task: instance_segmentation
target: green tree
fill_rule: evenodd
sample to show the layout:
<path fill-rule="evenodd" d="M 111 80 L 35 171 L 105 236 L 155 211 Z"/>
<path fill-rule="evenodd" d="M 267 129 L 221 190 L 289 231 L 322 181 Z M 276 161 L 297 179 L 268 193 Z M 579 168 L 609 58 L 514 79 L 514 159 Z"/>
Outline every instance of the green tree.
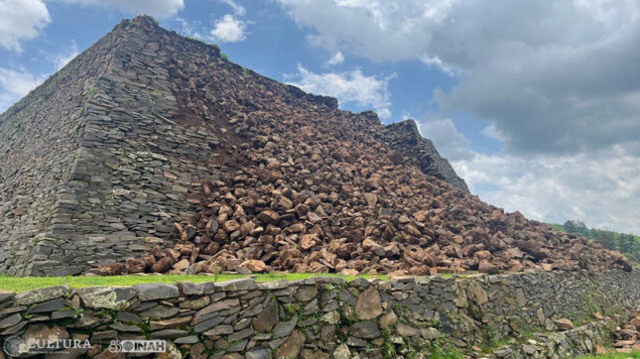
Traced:
<path fill-rule="evenodd" d="M 571 220 L 567 220 L 564 224 L 564 230 L 569 233 L 575 233 L 575 226 L 573 221 Z"/>
<path fill-rule="evenodd" d="M 605 248 L 613 250 L 617 250 L 619 249 L 617 243 L 614 233 L 609 231 L 598 231 L 596 235 L 595 240 L 602 244 Z"/>
<path fill-rule="evenodd" d="M 596 241 L 602 244 L 605 248 L 619 251 L 636 263 L 640 262 L 640 237 L 632 234 L 624 234 L 606 229 L 589 229 L 581 220 L 567 220 L 560 229 L 566 232 L 573 233 Z"/>

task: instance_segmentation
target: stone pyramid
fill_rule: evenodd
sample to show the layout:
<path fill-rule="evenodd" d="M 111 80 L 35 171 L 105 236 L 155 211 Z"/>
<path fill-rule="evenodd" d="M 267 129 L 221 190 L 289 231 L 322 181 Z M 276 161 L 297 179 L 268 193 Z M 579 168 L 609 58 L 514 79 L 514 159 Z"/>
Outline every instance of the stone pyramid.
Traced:
<path fill-rule="evenodd" d="M 224 128 L 233 107 L 255 110 L 272 99 L 287 106 L 312 106 L 338 112 L 336 99 L 310 95 L 297 88 L 268 79 L 228 61 L 216 46 L 185 38 L 161 28 L 150 17 L 139 17 L 132 20 L 124 20 L 112 31 L 0 116 L 0 273 L 22 276 L 31 275 L 75 275 L 104 263 L 142 255 L 155 246 L 170 247 L 174 224 L 193 216 L 195 207 L 206 188 L 203 184 L 214 179 L 234 160 L 227 149 L 233 148 L 233 135 Z M 407 156 L 422 170 L 468 192 L 466 185 L 455 173 L 447 161 L 439 156 L 431 142 L 421 137 L 413 120 L 391 125 L 387 143 Z M 184 87 L 199 90 L 198 94 L 216 103 L 215 108 L 200 105 L 179 94 Z M 210 71 L 186 77 L 181 69 L 188 69 L 194 64 L 207 64 Z M 214 81 L 214 87 L 201 88 L 201 80 Z M 374 113 L 365 112 L 356 116 L 378 118 Z M 222 150 L 220 141 L 228 141 L 228 146 Z"/>

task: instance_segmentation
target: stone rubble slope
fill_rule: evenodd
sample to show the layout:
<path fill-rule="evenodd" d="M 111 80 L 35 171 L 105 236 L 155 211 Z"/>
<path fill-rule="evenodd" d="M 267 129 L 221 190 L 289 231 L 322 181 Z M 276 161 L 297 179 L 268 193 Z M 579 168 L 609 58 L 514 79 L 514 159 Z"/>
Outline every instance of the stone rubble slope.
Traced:
<path fill-rule="evenodd" d="M 463 180 L 455 181 L 455 173 L 432 172 L 439 160 L 429 156 L 425 143 L 416 139 L 416 125 L 410 122 L 386 126 L 370 111 L 358 114 L 339 110 L 335 99 L 307 94 L 292 86 L 281 84 L 224 60 L 181 50 L 185 39 L 147 23 L 158 35 L 159 46 L 172 56 L 173 67 L 169 69 L 171 86 L 181 111 L 176 117 L 182 126 L 207 126 L 215 132 L 221 143 L 211 150 L 211 161 L 220 167 L 220 176 L 202 184 L 204 195 L 199 198 L 200 210 L 189 222 L 176 224 L 177 242 L 173 248 L 156 248 L 144 257 L 101 266 L 99 272 L 106 275 L 128 273 L 216 273 L 222 271 L 257 272 L 279 271 L 356 274 L 361 273 L 426 274 L 476 272 L 491 273 L 553 270 L 598 272 L 613 268 L 632 270 L 632 266 L 625 257 L 585 238 L 555 231 L 545 224 L 528 220 L 519 213 L 507 213 L 467 193 Z"/>
<path fill-rule="evenodd" d="M 615 334 L 615 342 L 612 344 L 615 348 L 616 352 L 623 353 L 631 353 L 629 352 L 640 350 L 640 314 L 631 317 L 630 320 L 623 324 L 622 327 L 617 327 Z M 640 309 L 639 306 L 636 311 Z"/>

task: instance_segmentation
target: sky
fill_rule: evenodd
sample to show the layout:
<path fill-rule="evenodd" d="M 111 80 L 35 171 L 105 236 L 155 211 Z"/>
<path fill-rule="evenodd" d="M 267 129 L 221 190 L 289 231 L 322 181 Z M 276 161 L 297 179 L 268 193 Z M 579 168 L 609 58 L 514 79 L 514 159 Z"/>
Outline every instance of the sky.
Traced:
<path fill-rule="evenodd" d="M 341 108 L 357 112 L 370 109 L 376 111 L 384 124 L 414 118 L 424 136 L 432 140 L 475 194 L 488 203 L 525 214 L 528 218 L 555 223 L 577 218 L 590 226 L 640 234 L 640 50 L 640 2 L 631 0 L 165 0 L 0 0 L 0 113 L 113 28 L 121 19 L 143 14 L 155 16 L 163 27 L 207 42 L 219 44 L 230 60 L 277 80 L 299 86 L 306 91 L 338 98 Z"/>

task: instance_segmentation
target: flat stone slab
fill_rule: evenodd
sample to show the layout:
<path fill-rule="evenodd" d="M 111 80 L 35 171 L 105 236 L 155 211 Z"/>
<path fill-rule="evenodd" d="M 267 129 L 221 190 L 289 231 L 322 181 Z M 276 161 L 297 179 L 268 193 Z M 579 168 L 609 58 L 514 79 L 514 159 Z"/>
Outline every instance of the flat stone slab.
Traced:
<path fill-rule="evenodd" d="M 62 286 L 58 286 L 38 289 L 36 290 L 18 294 L 15 298 L 15 305 L 30 305 L 47 301 L 63 297 L 69 290 L 69 286 L 64 285 Z"/>
<path fill-rule="evenodd" d="M 13 292 L 1 291 L 0 292 L 0 303 L 3 303 L 14 298 L 16 295 L 17 294 Z"/>
<path fill-rule="evenodd" d="M 132 288 L 138 292 L 138 297 L 141 302 L 155 300 L 167 299 L 176 298 L 180 296 L 180 292 L 177 286 L 175 285 L 159 283 L 146 283 L 142 284 L 136 284 Z"/>
<path fill-rule="evenodd" d="M 54 269 L 52 269 L 47 273 L 52 277 L 63 277 L 71 275 L 71 276 L 80 274 L 81 273 L 85 270 L 85 267 L 81 266 L 66 266 L 62 267 L 58 267 Z"/>
<path fill-rule="evenodd" d="M 257 286 L 254 278 L 241 278 L 237 279 L 215 283 L 216 290 L 227 291 L 252 290 L 257 288 Z"/>
<path fill-rule="evenodd" d="M 199 283 L 187 282 L 178 282 L 177 284 L 182 294 L 186 296 L 201 295 L 210 294 L 214 293 L 215 289 L 215 282 L 203 282 Z"/>
<path fill-rule="evenodd" d="M 175 339 L 174 342 L 176 344 L 195 344 L 199 342 L 199 337 L 195 335 L 190 335 L 192 336 L 188 336 Z"/>
<path fill-rule="evenodd" d="M 143 332 L 142 328 L 136 325 L 129 325 L 121 323 L 115 323 L 110 325 L 110 328 L 116 330 L 120 332 L 128 332 L 139 333 Z"/>
<path fill-rule="evenodd" d="M 128 306 L 128 302 L 135 297 L 136 291 L 131 288 L 94 287 L 84 288 L 77 289 L 73 292 L 78 295 L 87 308 L 100 309 L 124 309 Z"/>
<path fill-rule="evenodd" d="M 22 320 L 22 316 L 18 313 L 16 313 L 0 321 L 0 329 L 4 329 L 12 326 L 17 324 Z"/>
<path fill-rule="evenodd" d="M 162 319 L 169 318 L 179 313 L 179 308 L 175 307 L 172 307 L 164 305 L 159 305 L 142 312 L 141 314 L 150 318 L 155 319 Z"/>
<path fill-rule="evenodd" d="M 371 339 L 375 338 L 380 337 L 381 334 L 378 327 L 377 323 L 374 321 L 362 321 L 364 322 L 359 322 L 352 325 L 349 330 L 349 333 L 355 337 L 365 339 Z"/>
<path fill-rule="evenodd" d="M 195 316 L 196 320 L 201 317 L 207 314 L 234 308 L 240 305 L 240 301 L 236 298 L 230 299 L 222 300 L 213 303 L 203 308 L 197 312 Z"/>
<path fill-rule="evenodd" d="M 168 319 L 167 320 L 153 321 L 150 322 L 150 330 L 154 331 L 158 330 L 167 329 L 172 329 L 180 326 L 185 325 L 190 322 L 192 318 L 191 316 L 186 316 L 188 317 L 183 317 Z"/>
<path fill-rule="evenodd" d="M 62 298 L 58 298 L 53 300 L 41 303 L 36 305 L 28 310 L 28 313 L 41 313 L 52 312 L 57 311 L 63 309 L 67 306 L 66 300 Z"/>
<path fill-rule="evenodd" d="M 190 333 L 186 331 L 179 329 L 164 329 L 166 330 L 162 330 L 155 332 L 151 333 L 151 338 L 156 339 L 170 339 L 184 337 Z"/>
<path fill-rule="evenodd" d="M 273 338 L 275 339 L 288 336 L 292 333 L 295 328 L 298 321 L 298 317 L 294 316 L 290 321 L 278 323 L 273 330 Z"/>
<path fill-rule="evenodd" d="M 257 283 L 257 289 L 260 290 L 276 290 L 281 289 L 288 288 L 290 282 L 287 280 L 278 280 L 276 281 L 269 281 L 265 282 Z"/>

